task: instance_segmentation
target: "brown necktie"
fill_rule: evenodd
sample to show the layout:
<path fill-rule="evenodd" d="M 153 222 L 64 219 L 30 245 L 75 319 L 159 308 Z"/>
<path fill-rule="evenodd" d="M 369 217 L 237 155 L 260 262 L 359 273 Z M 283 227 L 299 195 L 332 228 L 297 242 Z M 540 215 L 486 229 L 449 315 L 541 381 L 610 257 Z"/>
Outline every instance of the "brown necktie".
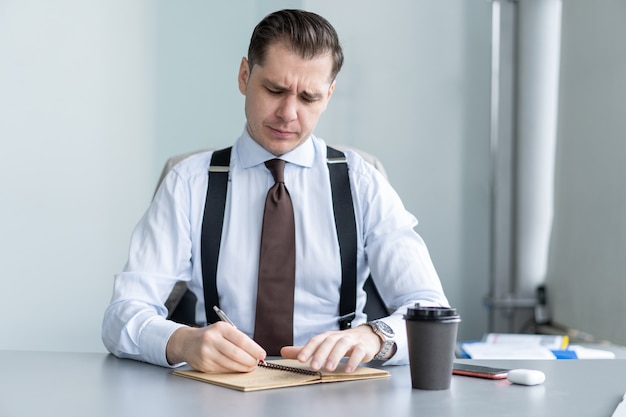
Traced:
<path fill-rule="evenodd" d="M 277 158 L 264 162 L 274 177 L 275 183 L 268 192 L 265 205 L 261 238 L 256 315 L 254 338 L 266 351 L 268 355 L 279 355 L 281 346 L 293 345 L 293 325 L 295 270 L 295 230 L 293 208 L 290 196 L 284 184 L 284 171 L 285 161 Z"/>

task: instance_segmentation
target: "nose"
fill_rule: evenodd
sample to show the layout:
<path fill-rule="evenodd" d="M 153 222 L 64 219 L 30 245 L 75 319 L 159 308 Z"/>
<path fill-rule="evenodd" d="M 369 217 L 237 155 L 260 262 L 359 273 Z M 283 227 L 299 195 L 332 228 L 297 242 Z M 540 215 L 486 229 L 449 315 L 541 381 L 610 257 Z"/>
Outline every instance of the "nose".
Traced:
<path fill-rule="evenodd" d="M 276 113 L 281 120 L 285 122 L 290 122 L 297 119 L 297 107 L 298 103 L 296 95 L 286 94 L 281 100 Z"/>

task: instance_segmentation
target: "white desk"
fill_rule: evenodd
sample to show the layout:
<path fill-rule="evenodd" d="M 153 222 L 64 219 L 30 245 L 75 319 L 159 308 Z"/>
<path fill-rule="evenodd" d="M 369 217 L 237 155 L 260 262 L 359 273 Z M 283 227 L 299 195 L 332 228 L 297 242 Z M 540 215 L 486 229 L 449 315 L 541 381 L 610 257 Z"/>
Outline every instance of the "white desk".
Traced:
<path fill-rule="evenodd" d="M 107 354 L 0 351 L 0 417 L 28 416 L 109 417 L 138 416 L 185 416 L 291 416 L 403 417 L 408 416 L 490 416 L 609 417 L 626 390 L 626 360 L 480 361 L 476 363 L 507 367 L 528 367 L 545 371 L 547 378 L 543 385 L 531 387 L 512 385 L 505 381 L 493 381 L 453 375 L 451 389 L 443 391 L 423 391 L 411 389 L 409 367 L 386 367 L 393 374 L 389 379 L 333 383 L 264 391 L 244 393 L 171 375 L 171 370 L 129 360 L 121 360 Z"/>

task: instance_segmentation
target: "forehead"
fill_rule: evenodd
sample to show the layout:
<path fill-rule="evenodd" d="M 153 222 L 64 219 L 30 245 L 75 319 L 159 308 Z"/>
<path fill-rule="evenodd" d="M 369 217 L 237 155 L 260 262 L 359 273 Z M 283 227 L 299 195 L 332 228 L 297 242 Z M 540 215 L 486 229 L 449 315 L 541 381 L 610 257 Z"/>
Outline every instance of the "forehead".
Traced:
<path fill-rule="evenodd" d="M 251 76 L 258 76 L 267 81 L 286 87 L 294 87 L 302 84 L 311 87 L 322 88 L 331 84 L 331 75 L 333 63 L 331 54 L 327 53 L 311 58 L 304 58 L 283 43 L 274 43 L 267 48 L 263 64 L 255 64 L 251 72 Z"/>

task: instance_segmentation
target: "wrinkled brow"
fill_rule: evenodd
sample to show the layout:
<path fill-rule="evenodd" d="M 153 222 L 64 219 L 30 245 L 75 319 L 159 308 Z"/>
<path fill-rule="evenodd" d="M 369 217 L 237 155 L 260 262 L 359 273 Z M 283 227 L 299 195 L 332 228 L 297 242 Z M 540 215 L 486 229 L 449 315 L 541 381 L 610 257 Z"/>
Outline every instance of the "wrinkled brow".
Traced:
<path fill-rule="evenodd" d="M 292 90 L 289 88 L 276 83 L 269 80 L 265 80 L 264 84 L 269 88 L 275 91 L 282 92 L 289 92 Z M 297 93 L 301 96 L 311 100 L 315 100 L 319 99 L 323 97 L 323 93 L 316 91 L 312 91 L 302 90 L 304 91 Z"/>

